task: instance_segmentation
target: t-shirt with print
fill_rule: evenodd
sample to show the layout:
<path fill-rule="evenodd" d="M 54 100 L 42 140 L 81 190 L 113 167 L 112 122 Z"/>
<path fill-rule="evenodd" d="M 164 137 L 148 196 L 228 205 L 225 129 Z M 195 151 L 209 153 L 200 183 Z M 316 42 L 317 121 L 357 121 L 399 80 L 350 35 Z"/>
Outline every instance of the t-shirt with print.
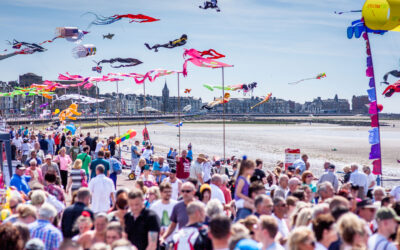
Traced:
<path fill-rule="evenodd" d="M 173 207 L 177 204 L 177 200 L 170 199 L 169 204 L 163 204 L 161 200 L 158 200 L 155 202 L 150 206 L 150 210 L 154 211 L 160 219 L 161 223 L 160 225 L 161 227 L 161 231 L 166 231 L 166 230 L 171 223 L 170 216 L 171 218 Z M 171 235 L 166 241 L 167 242 L 171 239 Z"/>
<path fill-rule="evenodd" d="M 190 174 L 190 161 L 187 159 L 182 157 L 179 160 L 178 164 L 177 162 L 177 175 L 176 173 L 177 178 L 181 179 L 185 179 L 189 178 Z"/>

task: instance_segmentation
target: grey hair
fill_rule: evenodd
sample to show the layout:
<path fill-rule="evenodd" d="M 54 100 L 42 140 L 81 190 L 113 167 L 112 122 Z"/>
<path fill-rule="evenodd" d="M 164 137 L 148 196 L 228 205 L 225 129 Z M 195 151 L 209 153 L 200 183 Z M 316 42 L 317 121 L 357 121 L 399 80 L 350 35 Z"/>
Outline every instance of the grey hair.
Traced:
<path fill-rule="evenodd" d="M 378 191 L 382 191 L 385 196 L 386 196 L 386 192 L 384 188 L 380 186 L 377 186 L 373 189 L 372 194 L 375 195 L 375 192 Z"/>
<path fill-rule="evenodd" d="M 229 181 L 229 177 L 225 174 L 224 174 L 220 177 L 222 177 L 222 180 L 223 184 L 227 184 Z"/>
<path fill-rule="evenodd" d="M 53 219 L 57 214 L 57 211 L 54 206 L 49 203 L 44 203 L 39 209 L 38 216 L 39 214 L 39 219 L 49 220 L 49 221 Z"/>
<path fill-rule="evenodd" d="M 36 159 L 33 159 L 29 161 L 29 164 L 32 165 L 33 164 L 37 165 L 37 163 Z"/>
<path fill-rule="evenodd" d="M 290 177 L 288 184 L 290 185 L 295 184 L 296 181 L 296 184 L 301 182 L 300 181 L 298 178 L 294 177 L 292 177 L 291 179 Z"/>
<path fill-rule="evenodd" d="M 280 183 L 282 179 L 287 178 L 289 181 L 289 177 L 285 174 L 283 174 L 279 176 L 278 183 Z"/>
<path fill-rule="evenodd" d="M 31 195 L 31 201 L 32 205 L 41 205 L 45 203 L 46 199 L 46 193 L 42 190 L 34 190 Z"/>
<path fill-rule="evenodd" d="M 211 199 L 207 204 L 205 209 L 206 213 L 207 216 L 211 218 L 212 216 L 216 215 L 223 214 L 223 207 L 221 203 L 218 199 Z"/>
<path fill-rule="evenodd" d="M 313 219 L 317 218 L 319 215 L 324 214 L 327 209 L 329 212 L 329 204 L 325 203 L 321 203 L 317 204 L 317 205 L 313 207 L 312 216 Z"/>
<path fill-rule="evenodd" d="M 204 203 L 203 203 L 199 201 L 194 201 L 189 203 L 186 209 L 187 211 L 187 215 L 190 216 L 194 214 L 198 211 L 203 211 L 205 210 L 205 206 Z"/>
<path fill-rule="evenodd" d="M 221 175 L 217 174 L 214 174 L 211 179 L 212 184 L 213 183 L 218 182 L 222 182 L 222 178 Z"/>
<path fill-rule="evenodd" d="M 368 166 L 363 166 L 363 168 L 362 168 L 365 173 L 367 170 L 371 171 L 371 168 Z"/>
<path fill-rule="evenodd" d="M 359 164 L 353 163 L 352 162 L 351 167 L 355 167 L 357 170 L 359 166 L 357 165 Z"/>
<path fill-rule="evenodd" d="M 333 190 L 333 186 L 330 182 L 326 181 L 321 183 L 318 186 L 318 195 L 322 196 L 321 195 L 321 192 L 326 192 L 328 186 L 332 187 Z"/>

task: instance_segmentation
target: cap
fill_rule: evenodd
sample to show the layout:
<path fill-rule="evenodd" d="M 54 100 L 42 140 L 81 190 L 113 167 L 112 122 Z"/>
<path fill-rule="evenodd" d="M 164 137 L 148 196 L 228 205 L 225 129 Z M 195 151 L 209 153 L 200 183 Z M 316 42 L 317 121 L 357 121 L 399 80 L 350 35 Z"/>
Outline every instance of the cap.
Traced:
<path fill-rule="evenodd" d="M 48 155 L 46 155 L 45 159 L 52 159 L 52 157 L 49 153 Z"/>
<path fill-rule="evenodd" d="M 400 222 L 400 218 L 392 208 L 382 207 L 377 211 L 375 216 L 377 221 L 387 220 L 391 219 L 395 219 L 396 221 Z"/>
<path fill-rule="evenodd" d="M 331 164 L 330 164 L 328 168 L 331 169 L 335 169 L 335 165 Z"/>
<path fill-rule="evenodd" d="M 294 165 L 292 165 L 288 167 L 288 171 L 295 171 L 295 169 L 296 169 Z"/>
<path fill-rule="evenodd" d="M 22 170 L 26 170 L 26 167 L 24 165 L 18 164 L 16 167 L 16 169 Z"/>
<path fill-rule="evenodd" d="M 367 199 L 364 199 L 361 201 L 357 203 L 357 208 L 375 208 L 375 209 L 377 208 L 374 204 L 372 200 L 369 198 L 365 198 Z"/>
<path fill-rule="evenodd" d="M 222 163 L 218 160 L 219 161 L 215 161 L 215 165 L 218 166 L 222 165 L 220 164 Z"/>
<path fill-rule="evenodd" d="M 176 174 L 176 168 L 172 168 L 170 172 Z"/>
<path fill-rule="evenodd" d="M 146 164 L 144 167 L 144 170 L 150 170 L 150 165 Z"/>

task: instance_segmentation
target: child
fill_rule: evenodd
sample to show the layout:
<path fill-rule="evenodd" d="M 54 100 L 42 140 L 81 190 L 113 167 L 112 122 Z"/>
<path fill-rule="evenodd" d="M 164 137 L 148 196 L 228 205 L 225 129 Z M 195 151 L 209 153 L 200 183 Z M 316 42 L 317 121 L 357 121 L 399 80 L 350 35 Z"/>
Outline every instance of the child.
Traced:
<path fill-rule="evenodd" d="M 235 183 L 236 190 L 235 191 L 235 195 L 234 195 L 236 206 L 238 210 L 236 220 L 243 219 L 245 218 L 253 212 L 249 209 L 244 207 L 244 202 L 247 202 L 251 204 L 253 203 L 253 201 L 249 196 L 249 178 L 253 175 L 255 167 L 255 162 L 251 160 L 243 160 L 241 163 L 238 174 L 238 177 Z"/>
<path fill-rule="evenodd" d="M 161 171 L 160 173 L 161 168 L 159 162 L 158 163 L 158 158 L 159 157 L 155 156 L 153 158 L 153 172 L 156 179 L 156 181 L 159 185 L 161 177 Z"/>

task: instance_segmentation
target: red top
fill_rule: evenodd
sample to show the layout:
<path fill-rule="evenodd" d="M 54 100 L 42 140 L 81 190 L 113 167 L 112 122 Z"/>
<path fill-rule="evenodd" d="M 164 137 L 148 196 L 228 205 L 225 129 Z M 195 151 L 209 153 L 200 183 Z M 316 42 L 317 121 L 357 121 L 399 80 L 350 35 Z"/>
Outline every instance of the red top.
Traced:
<path fill-rule="evenodd" d="M 176 175 L 178 179 L 185 179 L 189 178 L 190 174 L 190 162 L 188 159 L 180 157 L 179 160 L 179 161 L 177 164 L 177 173 Z"/>
<path fill-rule="evenodd" d="M 56 145 L 59 145 L 60 143 L 60 137 L 61 136 L 58 135 L 54 136 L 54 141 Z"/>

